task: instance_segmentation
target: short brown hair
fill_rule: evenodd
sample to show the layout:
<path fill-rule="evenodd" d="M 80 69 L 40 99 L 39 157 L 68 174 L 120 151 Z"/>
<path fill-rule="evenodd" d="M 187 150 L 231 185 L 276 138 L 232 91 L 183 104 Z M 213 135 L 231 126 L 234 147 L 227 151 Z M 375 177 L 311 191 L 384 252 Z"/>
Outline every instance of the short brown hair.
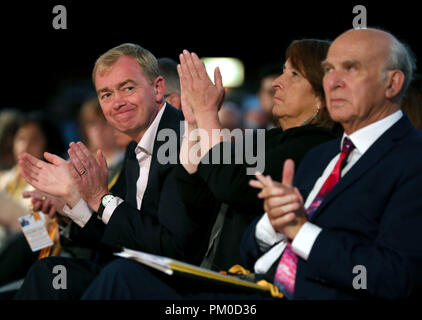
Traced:
<path fill-rule="evenodd" d="M 99 57 L 96 62 L 92 74 L 92 79 L 95 87 L 95 78 L 97 71 L 101 74 L 103 73 L 116 62 L 120 57 L 125 56 L 133 57 L 137 62 L 141 68 L 146 78 L 151 85 L 159 75 L 159 69 L 157 60 L 151 52 L 144 48 L 136 44 L 129 43 L 125 43 L 111 49 L 106 52 Z"/>
<path fill-rule="evenodd" d="M 325 95 L 323 87 L 323 80 L 324 72 L 321 63 L 326 57 L 331 42 L 326 40 L 312 39 L 305 39 L 301 40 L 294 40 L 289 46 L 286 51 L 286 60 L 289 59 L 291 64 L 295 69 L 299 70 L 304 77 L 308 80 L 311 85 L 316 96 L 318 96 L 321 100 L 322 104 L 316 118 L 315 124 L 324 127 L 332 128 L 334 124 L 330 116 L 326 107 Z"/>

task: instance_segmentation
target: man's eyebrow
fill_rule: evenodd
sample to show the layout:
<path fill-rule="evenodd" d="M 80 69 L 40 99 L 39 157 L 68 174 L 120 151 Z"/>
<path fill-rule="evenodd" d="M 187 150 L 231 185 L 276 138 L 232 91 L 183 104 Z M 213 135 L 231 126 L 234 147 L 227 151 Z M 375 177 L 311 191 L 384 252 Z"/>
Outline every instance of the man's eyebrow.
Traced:
<path fill-rule="evenodd" d="M 346 66 L 356 66 L 361 65 L 361 62 L 357 60 L 347 60 L 341 63 L 343 64 L 341 65 Z"/>
<path fill-rule="evenodd" d="M 122 82 L 118 84 L 118 88 L 120 88 L 126 85 L 127 84 L 135 84 L 137 83 L 133 80 L 131 79 L 127 79 Z"/>
<path fill-rule="evenodd" d="M 118 84 L 118 88 L 120 88 L 126 85 L 127 84 L 135 84 L 137 83 L 133 80 L 131 79 L 127 79 Z M 102 88 L 97 90 L 97 94 L 99 94 L 103 92 L 107 92 L 112 90 L 107 87 Z"/>
<path fill-rule="evenodd" d="M 358 60 L 347 60 L 345 61 L 344 61 L 340 64 L 344 67 L 355 66 L 360 66 L 362 63 Z M 328 60 L 323 60 L 321 63 L 321 67 L 324 69 L 328 66 L 332 64 L 327 61 Z"/>
<path fill-rule="evenodd" d="M 323 69 L 328 65 L 330 64 L 326 59 L 321 62 L 321 66 Z"/>
<path fill-rule="evenodd" d="M 103 87 L 105 88 L 98 89 L 97 92 L 98 95 L 103 92 L 112 91 L 107 87 Z"/>

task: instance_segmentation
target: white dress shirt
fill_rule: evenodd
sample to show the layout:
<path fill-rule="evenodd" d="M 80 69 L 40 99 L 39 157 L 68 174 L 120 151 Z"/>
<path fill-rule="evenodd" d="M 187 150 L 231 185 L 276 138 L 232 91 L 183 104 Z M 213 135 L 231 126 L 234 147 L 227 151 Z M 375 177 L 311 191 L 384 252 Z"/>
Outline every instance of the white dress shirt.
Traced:
<path fill-rule="evenodd" d="M 150 167 L 155 139 L 162 116 L 166 107 L 166 102 L 164 104 L 151 124 L 146 131 L 135 149 L 136 157 L 138 161 L 140 169 L 140 173 L 137 182 L 137 190 L 136 194 L 137 200 L 137 208 L 140 209 L 144 195 L 147 186 Z M 64 211 L 73 221 L 81 227 L 84 227 L 91 217 L 94 210 L 88 206 L 88 204 L 81 198 L 78 203 L 71 209 L 66 205 Z M 120 205 L 124 200 L 116 196 L 113 200 L 108 203 L 103 212 L 102 219 L 105 224 L 107 224 L 118 205 Z"/>
<path fill-rule="evenodd" d="M 321 176 L 316 182 L 313 188 L 307 198 L 304 206 L 306 210 L 317 195 L 326 180 L 334 168 L 339 158 L 345 137 L 348 137 L 353 143 L 355 148 L 349 155 L 346 166 L 341 172 L 341 178 L 355 165 L 360 158 L 373 144 L 377 139 L 400 119 L 403 115 L 402 110 L 398 111 L 353 133 L 349 136 L 343 134 L 340 146 L 339 153 L 331 160 Z M 258 223 L 255 230 L 255 236 L 258 244 L 263 252 L 269 249 L 275 242 L 280 250 L 270 250 L 255 262 L 255 272 L 260 273 L 265 273 L 279 256 L 281 251 L 284 250 L 288 240 L 284 234 L 277 233 L 273 228 L 266 213 L 265 213 Z M 299 256 L 307 261 L 313 245 L 322 229 L 318 226 L 310 222 L 306 222 L 301 228 L 292 242 L 292 250 Z"/>

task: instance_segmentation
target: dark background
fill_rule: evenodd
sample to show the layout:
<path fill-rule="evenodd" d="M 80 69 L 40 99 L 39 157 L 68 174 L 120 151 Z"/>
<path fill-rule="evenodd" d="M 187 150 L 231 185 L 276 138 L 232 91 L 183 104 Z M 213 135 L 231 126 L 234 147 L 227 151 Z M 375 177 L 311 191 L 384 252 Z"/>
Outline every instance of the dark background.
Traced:
<path fill-rule="evenodd" d="M 290 41 L 301 38 L 311 38 L 332 39 L 351 27 L 354 16 L 352 10 L 356 4 L 366 5 L 368 26 L 384 28 L 409 44 L 417 56 L 422 56 L 420 41 L 420 12 L 415 3 L 399 1 L 395 5 L 370 2 L 351 2 L 345 3 L 289 1 L 252 1 L 247 2 L 215 1 L 198 1 L 191 3 L 175 1 L 170 3 L 157 1 L 43 1 L 43 3 L 19 3 L 4 5 L 0 9 L 1 72 L 2 84 L 0 107 L 15 107 L 26 110 L 44 109 L 51 105 L 66 85 L 74 86 L 73 93 L 68 94 L 68 100 L 72 100 L 72 95 L 78 95 L 78 84 L 84 83 L 90 85 L 91 70 L 97 57 L 108 49 L 124 42 L 135 42 L 148 49 L 158 57 L 166 56 L 176 59 L 184 48 L 197 52 L 201 56 L 231 56 L 240 58 L 245 63 L 246 79 L 245 87 L 252 91 L 256 89 L 258 69 L 267 62 L 281 59 Z M 55 16 L 52 12 L 54 5 L 63 4 L 67 10 L 67 30 L 55 30 L 51 24 Z"/>

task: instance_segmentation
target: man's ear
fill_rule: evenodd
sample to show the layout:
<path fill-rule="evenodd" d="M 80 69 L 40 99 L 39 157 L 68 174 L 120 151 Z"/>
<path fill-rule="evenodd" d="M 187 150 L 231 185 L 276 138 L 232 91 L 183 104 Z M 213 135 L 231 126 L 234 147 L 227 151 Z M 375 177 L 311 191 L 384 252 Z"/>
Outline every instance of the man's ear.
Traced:
<path fill-rule="evenodd" d="M 156 101 L 158 103 L 160 103 L 164 101 L 165 83 L 165 81 L 163 77 L 162 76 L 158 76 L 154 81 L 154 89 Z"/>
<path fill-rule="evenodd" d="M 385 94 L 386 98 L 391 99 L 395 97 L 401 90 L 402 89 L 405 78 L 404 73 L 400 70 L 391 70 L 393 71 L 389 71 L 387 82 L 388 80 Z"/>

